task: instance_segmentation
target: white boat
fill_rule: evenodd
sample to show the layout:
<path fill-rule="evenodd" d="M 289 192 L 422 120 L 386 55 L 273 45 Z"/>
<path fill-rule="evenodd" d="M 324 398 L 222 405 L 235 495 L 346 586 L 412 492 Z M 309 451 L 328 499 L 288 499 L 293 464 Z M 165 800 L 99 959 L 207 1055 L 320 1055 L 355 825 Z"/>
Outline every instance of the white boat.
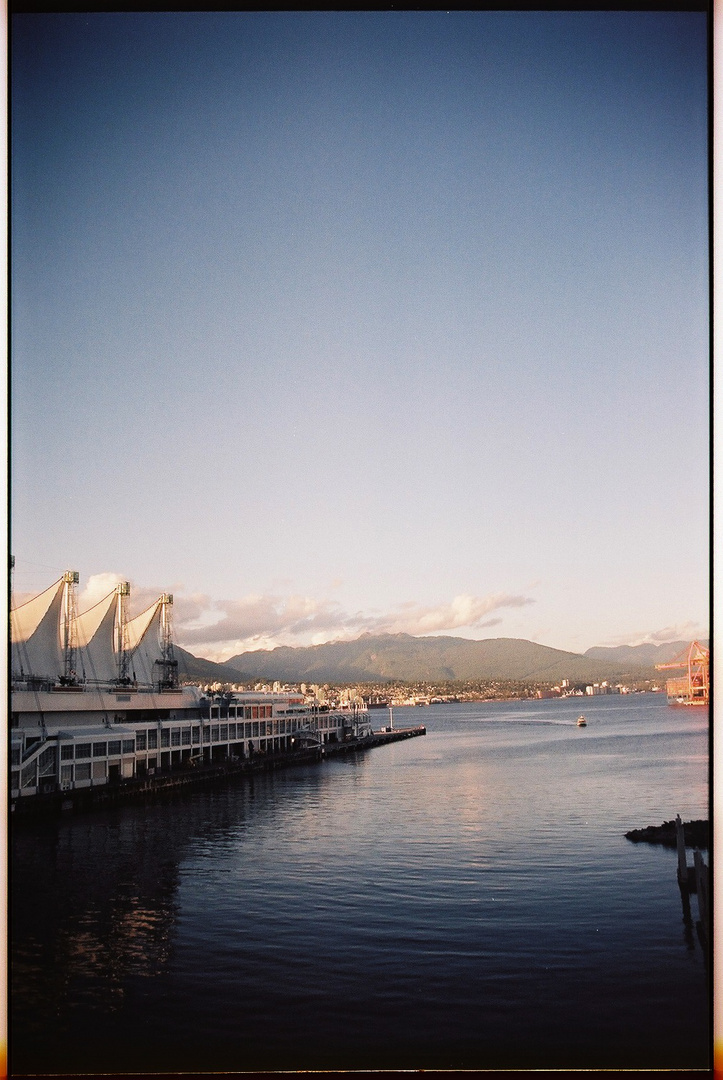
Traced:
<path fill-rule="evenodd" d="M 577 720 L 577 726 L 580 727 L 587 726 L 587 722 L 585 717 L 584 715 L 580 715 Z"/>

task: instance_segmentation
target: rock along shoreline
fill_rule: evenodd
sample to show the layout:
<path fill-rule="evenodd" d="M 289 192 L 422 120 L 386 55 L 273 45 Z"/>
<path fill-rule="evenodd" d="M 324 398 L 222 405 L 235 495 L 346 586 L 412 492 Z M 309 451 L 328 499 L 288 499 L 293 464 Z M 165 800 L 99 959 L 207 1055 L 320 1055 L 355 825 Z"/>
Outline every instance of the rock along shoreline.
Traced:
<path fill-rule="evenodd" d="M 659 844 L 675 848 L 677 843 L 675 821 L 670 821 L 658 826 L 651 826 L 626 832 L 624 837 L 635 843 L 641 842 Z M 683 823 L 685 844 L 688 847 L 709 850 L 709 821 L 700 819 Z"/>

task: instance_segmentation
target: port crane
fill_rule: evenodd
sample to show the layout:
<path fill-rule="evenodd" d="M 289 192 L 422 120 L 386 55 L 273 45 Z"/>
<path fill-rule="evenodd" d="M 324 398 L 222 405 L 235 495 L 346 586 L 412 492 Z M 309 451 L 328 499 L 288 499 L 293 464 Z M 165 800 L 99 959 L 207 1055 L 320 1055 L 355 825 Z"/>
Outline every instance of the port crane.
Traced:
<path fill-rule="evenodd" d="M 667 670 L 684 669 L 687 673 L 682 677 L 667 679 L 667 693 L 669 702 L 677 704 L 698 705 L 709 705 L 709 670 L 710 650 L 694 640 L 683 652 L 667 663 L 655 665 L 657 670 Z"/>

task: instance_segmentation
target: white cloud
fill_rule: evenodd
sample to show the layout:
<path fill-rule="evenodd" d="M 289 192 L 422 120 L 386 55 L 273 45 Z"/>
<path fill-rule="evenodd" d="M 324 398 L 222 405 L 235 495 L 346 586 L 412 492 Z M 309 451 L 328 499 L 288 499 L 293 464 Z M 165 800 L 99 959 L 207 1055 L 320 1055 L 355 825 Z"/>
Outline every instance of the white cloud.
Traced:
<path fill-rule="evenodd" d="M 182 615 L 179 602 L 175 621 L 176 639 L 182 647 L 212 659 L 226 659 L 241 652 L 287 645 L 321 644 L 333 640 L 351 640 L 365 633 L 406 633 L 414 635 L 427 635 L 461 629 L 480 629 L 501 623 L 500 617 L 483 621 L 485 616 L 502 608 L 523 606 L 534 602 L 531 598 L 507 594 L 497 594 L 484 598 L 462 595 L 443 605 L 426 607 L 409 600 L 392 612 L 383 614 L 348 613 L 335 602 L 302 596 L 254 595 L 235 601 L 211 601 L 197 597 L 193 620 Z"/>
<path fill-rule="evenodd" d="M 117 584 L 128 580 L 124 574 L 110 572 L 103 572 L 89 577 L 85 585 L 77 594 L 77 609 L 79 613 L 83 613 L 98 603 L 114 590 Z M 137 586 L 131 582 L 130 596 L 128 608 L 131 618 L 150 607 L 158 598 L 161 594 L 161 590 L 142 586 Z"/>
<path fill-rule="evenodd" d="M 450 603 L 430 608 L 425 608 L 415 604 L 405 604 L 399 615 L 384 616 L 378 620 L 377 629 L 381 632 L 427 635 L 462 628 L 481 628 L 484 616 L 495 610 L 506 607 L 521 607 L 535 602 L 530 598 L 500 593 L 484 598 L 462 595 L 455 597 Z M 499 623 L 500 619 L 495 619 L 492 624 Z"/>
<path fill-rule="evenodd" d="M 709 631 L 699 623 L 693 621 L 689 621 L 654 630 L 639 631 L 613 637 L 603 643 L 605 647 L 615 647 L 623 645 L 658 644 L 676 641 L 688 641 L 704 639 L 708 639 Z"/>
<path fill-rule="evenodd" d="M 709 632 L 703 629 L 700 624 L 692 621 L 687 622 L 651 632 L 648 637 L 648 640 L 658 643 L 680 640 L 692 640 L 700 636 L 707 637 Z"/>
<path fill-rule="evenodd" d="M 119 582 L 126 580 L 122 575 L 111 572 L 104 572 L 90 576 L 84 586 L 77 594 L 77 610 L 81 613 L 93 607 L 114 590 Z"/>

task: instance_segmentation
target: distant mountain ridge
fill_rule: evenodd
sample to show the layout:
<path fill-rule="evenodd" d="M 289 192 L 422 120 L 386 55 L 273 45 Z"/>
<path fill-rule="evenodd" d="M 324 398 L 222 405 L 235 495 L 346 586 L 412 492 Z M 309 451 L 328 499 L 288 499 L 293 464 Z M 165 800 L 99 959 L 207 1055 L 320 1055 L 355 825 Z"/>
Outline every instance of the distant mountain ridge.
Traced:
<path fill-rule="evenodd" d="M 658 645 L 651 643 L 645 643 L 635 646 L 626 645 L 615 647 L 594 647 L 587 650 L 584 655 L 590 658 L 624 664 L 635 663 L 645 666 L 652 666 L 662 663 L 667 663 L 676 658 L 688 648 L 690 641 L 683 640 L 665 643 Z M 708 639 L 701 639 L 699 643 L 708 647 Z"/>
<path fill-rule="evenodd" d="M 174 650 L 178 665 L 178 673 L 181 681 L 216 682 L 247 682 L 251 675 L 232 670 L 228 665 L 219 663 L 195 656 L 179 646 L 175 645 Z"/>
<path fill-rule="evenodd" d="M 218 666 L 227 671 L 226 681 L 236 681 L 242 672 L 246 678 L 293 683 L 418 682 L 436 682 L 476 680 L 501 680 L 556 683 L 565 678 L 573 682 L 596 682 L 613 679 L 655 677 L 654 669 L 635 653 L 634 658 L 585 655 L 555 649 L 522 639 L 506 638 L 475 640 L 452 637 L 416 637 L 406 634 L 365 635 L 355 640 L 296 648 L 287 646 L 241 653 Z"/>

